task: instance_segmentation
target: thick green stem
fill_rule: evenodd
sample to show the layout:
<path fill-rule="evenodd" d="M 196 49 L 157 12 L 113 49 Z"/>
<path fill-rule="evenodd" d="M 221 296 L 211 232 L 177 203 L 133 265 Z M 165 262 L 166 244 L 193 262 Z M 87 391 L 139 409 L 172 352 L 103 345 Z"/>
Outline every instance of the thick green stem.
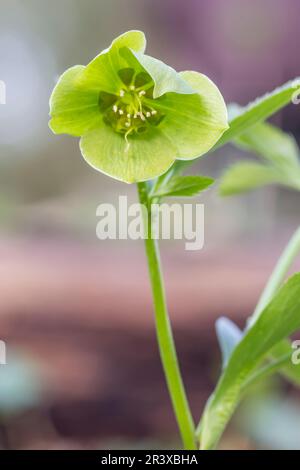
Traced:
<path fill-rule="evenodd" d="M 183 442 L 185 448 L 191 450 L 196 449 L 195 434 L 195 428 L 185 391 L 179 367 L 172 331 L 167 309 L 159 256 L 157 241 L 152 238 L 153 229 L 152 231 L 153 218 L 151 215 L 151 207 L 149 207 L 147 183 L 138 183 L 139 202 L 147 208 L 147 220 L 144 225 L 145 233 L 145 247 L 148 263 L 154 305 L 156 325 L 156 329 L 160 355 L 174 411 Z"/>
<path fill-rule="evenodd" d="M 278 261 L 260 298 L 253 314 L 249 322 L 249 326 L 255 323 L 258 318 L 263 310 L 268 304 L 282 283 L 295 258 L 300 252 L 300 226 L 296 231 L 286 247 Z"/>

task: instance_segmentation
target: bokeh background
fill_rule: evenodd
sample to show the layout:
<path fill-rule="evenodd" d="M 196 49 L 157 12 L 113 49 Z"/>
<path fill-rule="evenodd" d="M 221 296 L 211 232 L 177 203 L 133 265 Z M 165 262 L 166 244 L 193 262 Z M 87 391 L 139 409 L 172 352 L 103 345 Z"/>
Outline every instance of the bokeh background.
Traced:
<path fill-rule="evenodd" d="M 86 64 L 119 34 L 129 29 L 142 29 L 147 34 L 149 54 L 160 58 L 178 70 L 193 69 L 203 72 L 216 82 L 228 103 L 233 101 L 244 104 L 299 74 L 300 3 L 296 0 L 59 0 L 0 0 L 0 78 L 7 84 L 7 105 L 0 105 L 0 338 L 7 343 L 7 366 L 0 366 L 0 447 L 5 448 L 55 449 L 92 448 L 162 448 L 178 446 L 177 432 L 157 352 L 150 293 L 142 243 L 130 241 L 99 241 L 96 237 L 96 207 L 102 202 L 117 202 L 120 193 L 136 201 L 136 188 L 112 180 L 88 167 L 80 156 L 77 139 L 52 135 L 48 128 L 48 99 L 58 76 L 73 64 Z M 198 252 L 185 252 L 183 242 L 162 242 L 162 248 L 168 298 L 182 369 L 196 420 L 220 373 L 220 355 L 214 329 L 215 319 L 225 314 L 242 326 L 249 315 L 275 261 L 299 221 L 299 196 L 287 190 L 271 187 L 241 197 L 220 199 L 216 186 L 198 200 L 205 202 L 205 248 Z M 227 448 L 300 448 L 300 393 L 276 378 L 272 384 L 265 384 L 247 399 L 220 445 Z M 218 178 L 229 164 L 244 157 L 236 148 L 227 147 L 194 164 L 192 171 Z M 300 106 L 291 105 L 274 118 L 276 123 L 300 139 Z"/>

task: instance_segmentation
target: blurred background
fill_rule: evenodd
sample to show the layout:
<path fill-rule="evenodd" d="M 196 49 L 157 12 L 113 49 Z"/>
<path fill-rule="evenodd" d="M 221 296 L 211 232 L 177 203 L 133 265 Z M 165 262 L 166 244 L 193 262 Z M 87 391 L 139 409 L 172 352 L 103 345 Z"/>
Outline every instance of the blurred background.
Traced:
<path fill-rule="evenodd" d="M 48 99 L 58 76 L 73 64 L 86 64 L 119 34 L 130 29 L 141 29 L 146 33 L 149 54 L 160 58 L 178 70 L 192 69 L 205 73 L 219 86 L 227 103 L 234 101 L 243 105 L 299 74 L 300 3 L 296 0 L 131 0 L 0 0 L 0 77 L 7 85 L 7 104 L 0 106 L 0 337 L 7 345 L 7 366 L 0 366 L 0 447 L 13 449 L 142 448 L 170 448 L 178 446 L 177 432 L 157 352 L 150 292 L 142 243 L 130 241 L 99 241 L 96 237 L 96 207 L 103 202 L 117 202 L 119 194 L 136 201 L 136 188 L 115 181 L 93 170 L 81 159 L 77 139 L 53 135 L 48 128 Z M 299 196 L 291 191 L 271 187 L 236 198 L 220 198 L 216 186 L 197 200 L 205 203 L 205 248 L 198 252 L 185 251 L 183 241 L 161 243 L 169 306 L 183 372 L 196 420 L 220 373 L 220 355 L 214 330 L 215 319 L 225 314 L 242 326 L 252 311 L 259 294 L 280 252 L 299 222 Z M 300 448 L 300 393 L 277 379 L 271 384 L 266 384 L 247 400 L 220 444 L 227 448 Z M 235 148 L 229 146 L 192 165 L 192 171 L 218 178 L 229 164 L 245 157 Z M 300 139 L 300 106 L 290 105 L 273 121 Z"/>

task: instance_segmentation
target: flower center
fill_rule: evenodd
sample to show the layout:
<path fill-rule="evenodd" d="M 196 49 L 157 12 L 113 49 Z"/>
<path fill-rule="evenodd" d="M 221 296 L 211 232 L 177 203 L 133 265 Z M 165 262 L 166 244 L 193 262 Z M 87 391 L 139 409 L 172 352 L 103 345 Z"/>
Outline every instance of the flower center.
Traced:
<path fill-rule="evenodd" d="M 104 115 L 104 122 L 112 127 L 117 132 L 123 134 L 127 142 L 128 137 L 146 132 L 152 126 L 157 126 L 165 116 L 159 110 L 155 109 L 155 101 L 153 98 L 153 81 L 148 73 L 142 72 L 136 74 L 133 68 L 127 68 L 119 70 L 118 74 L 124 84 L 117 95 L 100 92 L 99 97 L 99 106 L 100 110 Z"/>

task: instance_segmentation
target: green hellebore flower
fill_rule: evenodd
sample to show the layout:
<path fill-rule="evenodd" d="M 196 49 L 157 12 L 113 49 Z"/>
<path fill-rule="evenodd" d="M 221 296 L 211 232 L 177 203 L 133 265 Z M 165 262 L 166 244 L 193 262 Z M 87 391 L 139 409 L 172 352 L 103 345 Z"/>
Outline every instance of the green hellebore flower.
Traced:
<path fill-rule="evenodd" d="M 165 173 L 176 159 L 193 159 L 202 155 L 211 149 L 228 127 L 226 106 L 222 96 L 215 84 L 204 75 L 191 71 L 177 72 L 162 62 L 144 54 L 146 43 L 144 34 L 139 31 L 130 31 L 116 38 L 109 48 L 102 52 L 86 66 L 77 65 L 67 70 L 60 78 L 50 98 L 50 127 L 55 134 L 63 133 L 81 137 L 80 146 L 83 157 L 94 168 L 116 179 L 129 183 L 148 180 Z"/>

